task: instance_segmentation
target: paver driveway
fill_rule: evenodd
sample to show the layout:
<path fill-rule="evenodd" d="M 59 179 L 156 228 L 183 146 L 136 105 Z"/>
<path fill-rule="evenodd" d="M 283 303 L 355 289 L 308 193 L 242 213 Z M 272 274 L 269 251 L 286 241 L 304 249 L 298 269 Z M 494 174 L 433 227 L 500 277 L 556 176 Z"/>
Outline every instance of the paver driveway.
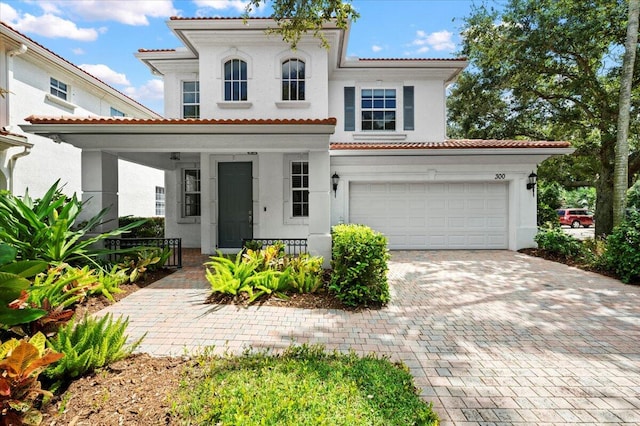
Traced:
<path fill-rule="evenodd" d="M 405 251 L 392 253 L 389 275 L 393 301 L 386 309 L 354 313 L 331 310 L 311 310 L 276 307 L 256 307 L 214 306 L 201 304 L 209 292 L 200 268 L 188 267 L 102 311 L 128 315 L 130 319 L 129 333 L 132 339 L 148 333 L 139 351 L 159 355 L 182 355 L 184 350 L 206 345 L 216 345 L 216 351 L 240 351 L 244 346 L 281 348 L 295 342 L 324 343 L 328 348 L 353 349 L 364 353 L 374 351 L 404 361 L 411 370 L 425 399 L 433 402 L 444 424 L 600 424 L 640 424 L 640 287 L 624 285 L 615 280 L 525 255 L 507 251 Z"/>

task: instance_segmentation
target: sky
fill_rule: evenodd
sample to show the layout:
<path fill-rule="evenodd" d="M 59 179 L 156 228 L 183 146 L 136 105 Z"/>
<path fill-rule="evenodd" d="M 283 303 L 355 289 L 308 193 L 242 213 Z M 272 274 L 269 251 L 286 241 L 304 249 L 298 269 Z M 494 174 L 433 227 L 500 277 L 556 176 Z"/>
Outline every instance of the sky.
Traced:
<path fill-rule="evenodd" d="M 152 75 L 147 67 L 133 56 L 138 49 L 157 49 L 183 47 L 165 24 L 169 17 L 221 16 L 226 17 L 240 16 L 244 12 L 245 2 L 241 0 L 0 0 L 0 20 L 148 107 L 161 114 L 163 110 L 163 84 L 161 78 Z M 478 5 L 483 0 L 353 0 L 353 4 L 361 17 L 352 25 L 347 54 L 363 58 L 440 58 L 455 57 L 460 47 L 460 31 L 464 17 L 469 15 L 474 4 Z M 254 16 L 269 16 L 269 6 L 258 9 Z M 499 7 L 502 0 L 488 0 L 487 4 Z"/>

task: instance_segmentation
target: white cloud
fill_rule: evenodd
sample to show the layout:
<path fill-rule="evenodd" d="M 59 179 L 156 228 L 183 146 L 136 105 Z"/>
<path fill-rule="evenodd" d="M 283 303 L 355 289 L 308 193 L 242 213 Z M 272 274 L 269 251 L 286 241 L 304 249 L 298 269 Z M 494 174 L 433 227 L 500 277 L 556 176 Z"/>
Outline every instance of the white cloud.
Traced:
<path fill-rule="evenodd" d="M 379 52 L 383 50 L 383 47 L 382 47 L 378 45 L 372 45 L 371 50 L 374 52 Z"/>
<path fill-rule="evenodd" d="M 124 93 L 134 99 L 142 103 L 146 101 L 162 100 L 164 96 L 164 84 L 163 80 L 157 79 L 151 79 L 153 80 L 148 80 L 145 84 L 139 87 L 128 87 L 123 90 Z"/>
<path fill-rule="evenodd" d="M 72 52 L 77 55 L 84 55 L 86 52 L 81 48 L 75 48 L 71 50 L 73 51 Z"/>
<path fill-rule="evenodd" d="M 51 38 L 66 38 L 81 41 L 93 41 L 97 39 L 98 35 L 98 30 L 91 28 L 78 28 L 74 22 L 59 17 L 51 14 L 45 14 L 37 17 L 30 14 L 26 14 L 17 17 L 8 23 L 16 29 L 24 33 L 32 33 Z"/>
<path fill-rule="evenodd" d="M 172 0 L 76 0 L 72 1 L 66 0 L 48 0 L 37 3 L 43 10 L 56 11 L 51 13 L 65 13 L 62 11 L 69 11 L 85 20 L 96 21 L 106 21 L 110 20 L 129 25 L 137 26 L 142 25 L 149 25 L 148 18 L 164 18 L 179 14 L 178 10 L 174 8 Z"/>
<path fill-rule="evenodd" d="M 80 64 L 79 67 L 94 76 L 108 84 L 113 85 L 131 85 L 127 78 L 125 74 L 116 72 L 110 68 L 106 65 L 102 64 Z"/>
<path fill-rule="evenodd" d="M 8 4 L 1 2 L 0 3 L 0 16 L 2 20 L 10 24 L 11 24 L 18 19 L 18 12 L 12 7 Z"/>
<path fill-rule="evenodd" d="M 241 0 L 194 0 L 195 5 L 200 8 L 220 10 L 233 9 L 238 10 L 236 11 L 244 12 L 248 2 Z"/>
<path fill-rule="evenodd" d="M 451 32 L 444 30 L 431 33 L 428 34 L 420 29 L 416 33 L 416 38 L 411 44 L 419 47 L 417 53 L 423 53 L 432 49 L 438 51 L 444 51 L 448 50 L 451 51 L 455 49 L 455 44 L 452 39 L 453 35 Z"/>

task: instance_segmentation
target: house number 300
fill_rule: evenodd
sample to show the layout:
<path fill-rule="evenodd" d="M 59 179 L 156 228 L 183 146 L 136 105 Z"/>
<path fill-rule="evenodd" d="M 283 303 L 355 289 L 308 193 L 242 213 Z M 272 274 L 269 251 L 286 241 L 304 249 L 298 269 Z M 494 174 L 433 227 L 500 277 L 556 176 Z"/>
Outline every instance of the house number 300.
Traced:
<path fill-rule="evenodd" d="M 495 175 L 495 180 L 504 180 L 506 176 L 505 175 L 504 173 L 498 173 L 496 174 Z"/>

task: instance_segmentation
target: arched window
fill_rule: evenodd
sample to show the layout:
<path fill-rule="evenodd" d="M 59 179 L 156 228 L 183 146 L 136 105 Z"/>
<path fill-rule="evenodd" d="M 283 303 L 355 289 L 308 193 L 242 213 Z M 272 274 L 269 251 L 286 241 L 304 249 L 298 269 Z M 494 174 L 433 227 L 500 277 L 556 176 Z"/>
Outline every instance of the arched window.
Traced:
<path fill-rule="evenodd" d="M 299 59 L 290 59 L 283 62 L 282 67 L 282 100 L 287 101 L 301 101 L 305 100 L 305 62 Z"/>
<path fill-rule="evenodd" d="M 231 59 L 224 64 L 224 97 L 225 101 L 247 101 L 247 65 L 245 61 L 238 59 Z"/>

